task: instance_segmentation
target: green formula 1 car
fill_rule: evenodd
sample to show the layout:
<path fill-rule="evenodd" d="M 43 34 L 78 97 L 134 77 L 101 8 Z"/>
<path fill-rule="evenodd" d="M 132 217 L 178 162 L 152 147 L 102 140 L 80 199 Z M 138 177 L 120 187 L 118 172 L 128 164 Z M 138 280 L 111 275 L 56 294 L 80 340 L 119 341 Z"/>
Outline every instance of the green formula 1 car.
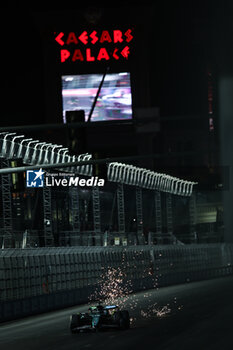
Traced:
<path fill-rule="evenodd" d="M 92 330 L 96 331 L 108 328 L 128 329 L 130 327 L 130 323 L 129 312 L 126 310 L 120 310 L 118 306 L 114 305 L 110 305 L 106 306 L 99 305 L 90 307 L 86 313 L 82 313 L 72 314 L 70 317 L 70 329 L 72 333 L 76 333 L 87 330 Z"/>

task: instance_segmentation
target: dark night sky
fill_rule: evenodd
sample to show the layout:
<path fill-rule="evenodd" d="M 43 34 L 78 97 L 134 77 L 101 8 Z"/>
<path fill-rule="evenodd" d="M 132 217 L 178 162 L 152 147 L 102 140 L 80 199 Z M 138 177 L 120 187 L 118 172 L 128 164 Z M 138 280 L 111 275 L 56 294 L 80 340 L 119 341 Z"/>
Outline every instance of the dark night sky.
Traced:
<path fill-rule="evenodd" d="M 153 4 L 147 16 L 145 11 L 141 19 L 136 10 L 137 21 L 144 23 L 148 31 L 150 45 L 147 49 L 150 80 L 150 95 L 151 105 L 159 105 L 163 114 L 189 114 L 203 112 L 205 105 L 203 97 L 204 91 L 203 79 L 209 62 L 217 71 L 222 69 L 225 61 L 233 54 L 230 42 L 232 28 L 230 19 L 233 15 L 231 1 L 181 1 L 152 2 L 148 1 L 142 3 Z M 38 10 L 24 9 L 16 4 L 2 11 L 1 32 L 2 56 L 2 83 L 3 89 L 1 125 L 7 125 L 39 123 L 44 121 L 46 105 L 45 91 L 46 77 L 44 38 L 48 26 L 43 19 L 47 18 L 47 23 L 53 23 L 61 21 L 63 16 L 75 21 L 76 15 L 80 17 L 80 10 L 69 8 L 55 8 L 55 4 L 46 10 Z M 136 7 L 135 2 L 132 7 L 128 7 L 127 14 L 120 19 L 127 22 L 127 16 L 133 16 Z M 114 13 L 110 5 L 104 11 L 104 18 L 109 19 L 106 13 Z"/>

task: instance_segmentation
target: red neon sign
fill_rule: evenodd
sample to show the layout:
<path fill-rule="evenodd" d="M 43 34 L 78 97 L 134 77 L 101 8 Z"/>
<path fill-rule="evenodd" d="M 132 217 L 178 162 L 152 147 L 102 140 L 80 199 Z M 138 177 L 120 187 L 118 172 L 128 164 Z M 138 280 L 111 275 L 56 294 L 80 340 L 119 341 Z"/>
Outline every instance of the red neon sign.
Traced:
<path fill-rule="evenodd" d="M 128 59 L 130 52 L 130 48 L 129 44 L 133 39 L 132 30 L 130 29 L 124 31 L 117 29 L 111 31 L 105 30 L 98 32 L 95 29 L 91 32 L 84 31 L 81 33 L 70 32 L 66 34 L 62 32 L 58 33 L 59 34 L 55 33 L 55 39 L 56 43 L 62 47 L 60 50 L 60 59 L 61 63 L 68 62 L 84 61 L 88 62 L 101 61 L 107 61 L 111 59 L 118 60 L 121 58 Z"/>

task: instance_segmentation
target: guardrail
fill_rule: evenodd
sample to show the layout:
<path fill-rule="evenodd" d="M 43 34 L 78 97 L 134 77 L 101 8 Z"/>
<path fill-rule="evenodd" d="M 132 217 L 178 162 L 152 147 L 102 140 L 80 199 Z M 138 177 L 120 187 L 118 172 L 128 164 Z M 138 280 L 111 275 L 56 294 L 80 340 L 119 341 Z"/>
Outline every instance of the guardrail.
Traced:
<path fill-rule="evenodd" d="M 101 290 L 101 283 L 100 276 L 105 274 L 112 269 L 124 275 L 125 281 L 130 281 L 131 291 L 136 291 L 198 280 L 201 280 L 233 274 L 233 245 L 222 244 L 194 245 L 186 246 L 141 246 L 119 247 L 87 247 L 16 249 L 5 249 L 0 252 L 0 322 L 32 314 L 39 313 L 80 303 L 87 302 L 91 294 Z"/>

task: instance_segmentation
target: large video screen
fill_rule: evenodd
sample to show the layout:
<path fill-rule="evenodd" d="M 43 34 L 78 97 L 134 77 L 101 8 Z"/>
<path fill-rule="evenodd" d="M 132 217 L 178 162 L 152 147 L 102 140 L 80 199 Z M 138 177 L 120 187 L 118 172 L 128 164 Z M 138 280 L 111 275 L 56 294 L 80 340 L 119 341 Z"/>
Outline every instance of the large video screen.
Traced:
<path fill-rule="evenodd" d="M 106 74 L 102 87 L 91 118 L 91 121 L 124 120 L 132 119 L 132 101 L 130 77 L 130 73 L 126 72 L 119 73 L 114 73 Z M 103 76 L 102 74 L 83 74 L 81 75 L 66 75 L 62 76 L 62 91 L 63 113 L 63 120 L 66 124 L 66 111 L 77 110 L 85 110 L 85 120 L 87 121 L 92 105 L 96 95 Z"/>

